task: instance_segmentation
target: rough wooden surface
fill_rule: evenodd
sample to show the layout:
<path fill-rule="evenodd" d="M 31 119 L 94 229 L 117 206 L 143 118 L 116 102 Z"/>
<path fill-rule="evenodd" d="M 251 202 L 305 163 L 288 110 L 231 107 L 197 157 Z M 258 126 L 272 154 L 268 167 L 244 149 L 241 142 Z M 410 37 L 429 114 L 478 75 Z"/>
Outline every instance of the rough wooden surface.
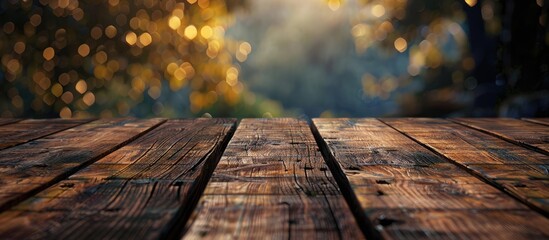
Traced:
<path fill-rule="evenodd" d="M 96 162 L 1 215 L 0 238 L 8 237 L 21 239 L 36 238 L 56 239 L 60 238 L 95 239 L 157 239 L 163 234 L 168 234 L 176 226 L 170 225 L 179 221 L 175 217 L 185 217 L 179 212 L 192 211 L 193 206 L 192 197 L 200 195 L 221 153 L 223 142 L 227 142 L 235 126 L 235 120 L 214 119 L 200 119 L 196 120 L 171 120 Z"/>
<path fill-rule="evenodd" d="M 187 226 L 188 230 L 185 239 L 205 238 L 210 239 L 259 239 L 267 237 L 278 239 L 359 239 L 363 237 L 346 203 L 322 158 L 312 134 L 306 122 L 293 119 L 244 119 L 229 144 L 213 175 L 197 208 Z"/>
<path fill-rule="evenodd" d="M 314 119 L 314 126 L 298 119 L 245 119 L 238 125 L 231 119 L 142 120 L 130 119 L 74 120 L 29 120 L 0 118 L 0 239 L 264 239 L 549 239 L 549 155 L 546 148 L 549 129 L 546 119 L 341 119 Z"/>
<path fill-rule="evenodd" d="M 383 123 L 374 119 L 314 119 L 313 121 L 329 150 L 327 161 L 336 161 L 350 185 L 351 192 L 343 192 L 351 198 L 348 202 L 359 202 L 361 209 L 352 209 L 363 214 L 372 222 L 385 238 L 391 239 L 414 238 L 455 238 L 486 239 L 549 238 L 549 220 L 497 189 L 485 183 L 464 170 L 433 153 L 419 144 Z"/>
<path fill-rule="evenodd" d="M 459 119 L 454 119 L 454 121 L 491 134 L 498 137 L 543 153 L 549 155 L 549 129 L 545 126 L 516 119 L 503 118 L 499 119 L 479 118 L 466 118 L 468 119 L 458 118 Z"/>
<path fill-rule="evenodd" d="M 49 186 L 73 173 L 83 166 L 108 153 L 138 136 L 147 130 L 159 124 L 162 120 L 157 119 L 145 120 L 122 119 L 114 120 L 99 120 L 20 145 L 0 151 L 0 195 L 0 211 L 5 209 Z"/>
<path fill-rule="evenodd" d="M 531 122 L 540 124 L 549 126 L 549 118 L 523 118 L 522 120 Z"/>
<path fill-rule="evenodd" d="M 25 120 L 0 127 L 0 150 L 3 149 L 14 146 L 44 137 L 90 121 L 92 120 L 78 120 L 56 119 L 36 120 L 30 119 L 32 120 Z"/>
<path fill-rule="evenodd" d="M 17 122 L 22 120 L 23 119 L 11 118 L 0 118 L 0 126 L 9 124 Z"/>
<path fill-rule="evenodd" d="M 507 191 L 521 200 L 538 208 L 545 216 L 549 215 L 549 164 L 549 156 L 533 151 L 524 148 L 496 137 L 449 121 L 438 119 L 382 119 L 386 123 L 458 164 L 470 170 L 495 186 Z"/>

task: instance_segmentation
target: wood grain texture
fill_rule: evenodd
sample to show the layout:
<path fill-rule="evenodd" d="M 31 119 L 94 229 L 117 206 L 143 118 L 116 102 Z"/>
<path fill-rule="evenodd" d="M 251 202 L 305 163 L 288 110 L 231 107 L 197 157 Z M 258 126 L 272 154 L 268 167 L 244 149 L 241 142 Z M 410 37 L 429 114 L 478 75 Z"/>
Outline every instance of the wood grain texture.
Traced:
<path fill-rule="evenodd" d="M 221 159 L 194 213 L 187 225 L 185 239 L 261 239 L 265 238 L 280 239 L 361 239 L 363 236 L 350 210 L 345 202 L 318 149 L 314 137 L 305 121 L 293 119 L 243 119 Z"/>
<path fill-rule="evenodd" d="M 493 119 L 485 118 L 457 118 L 451 120 L 465 125 L 488 133 L 519 145 L 530 148 L 545 154 L 549 156 L 549 126 L 546 126 L 516 119 L 504 118 Z"/>
<path fill-rule="evenodd" d="M 22 120 L 23 119 L 13 118 L 0 118 L 0 126 L 1 126 L 17 122 Z"/>
<path fill-rule="evenodd" d="M 82 170 L 0 215 L 0 239 L 157 239 L 161 237 L 169 237 L 169 232 L 176 231 L 176 235 L 183 230 L 184 221 L 176 218 L 188 217 L 206 184 L 235 126 L 236 121 L 228 119 L 198 119 L 194 120 L 171 120 L 154 129 L 132 142 L 104 157 Z"/>
<path fill-rule="evenodd" d="M 331 169 L 339 182 L 348 182 L 349 187 L 341 187 L 351 206 L 358 206 L 354 210 L 374 223 L 376 229 L 387 239 L 502 239 L 533 238 L 540 239 L 549 237 L 549 220 L 497 189 L 483 182 L 459 167 L 425 148 L 409 138 L 376 119 L 313 119 L 315 130 L 323 139 L 321 145 L 332 168 L 337 167 L 342 174 L 338 173 L 337 169 Z"/>
<path fill-rule="evenodd" d="M 485 133 L 442 119 L 428 119 L 411 118 L 407 119 L 382 119 L 382 121 L 458 164 L 470 170 L 495 186 L 511 194 L 547 216 L 549 215 L 549 156 L 530 150 Z"/>
<path fill-rule="evenodd" d="M 0 127 L 0 150 L 11 147 L 50 135 L 91 121 L 91 119 L 88 120 L 84 119 L 29 119 L 6 125 Z"/>
<path fill-rule="evenodd" d="M 0 210 L 4 210 L 75 172 L 82 167 L 109 153 L 127 142 L 132 140 L 147 130 L 164 121 L 159 119 L 144 120 L 126 119 L 115 119 L 111 120 L 99 120 L 73 128 L 11 148 L 0 151 L 0 193 L 8 194 L 0 197 Z"/>
<path fill-rule="evenodd" d="M 549 126 L 549 118 L 524 118 L 521 120 L 528 121 L 534 123 L 540 124 L 544 125 Z"/>

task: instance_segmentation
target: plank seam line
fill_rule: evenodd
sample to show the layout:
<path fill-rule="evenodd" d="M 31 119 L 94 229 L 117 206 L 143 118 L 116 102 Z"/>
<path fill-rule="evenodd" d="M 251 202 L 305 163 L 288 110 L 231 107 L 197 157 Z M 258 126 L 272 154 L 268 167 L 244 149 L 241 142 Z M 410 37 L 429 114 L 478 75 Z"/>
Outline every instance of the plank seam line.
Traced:
<path fill-rule="evenodd" d="M 547 218 L 549 218 L 549 214 L 542 209 L 532 204 L 511 192 L 507 191 L 505 187 L 502 185 L 486 178 L 479 173 L 475 172 L 474 170 L 470 169 L 463 165 L 445 156 L 439 152 L 435 149 L 423 143 L 412 137 L 406 133 L 392 126 L 381 119 L 376 119 L 379 121 L 405 136 L 413 141 L 417 143 L 431 152 L 440 157 L 455 165 L 461 169 L 465 170 L 468 173 L 485 183 L 495 188 L 511 197 L 516 200 L 525 205 L 530 209 L 542 215 Z"/>
<path fill-rule="evenodd" d="M 496 137 L 505 141 L 533 151 L 549 156 L 549 152 L 548 152 L 537 147 L 526 144 L 512 139 L 506 138 L 502 136 L 484 129 L 471 125 L 464 123 L 454 119 L 445 119 L 458 124 L 467 127 L 492 136 Z"/>
<path fill-rule="evenodd" d="M 340 226 L 331 203 L 328 198 L 328 196 L 325 191 L 325 189 L 321 188 L 322 195 L 326 204 L 327 204 L 331 219 L 333 222 L 337 230 L 338 238 L 343 240 L 343 235 L 342 230 Z M 290 130 L 292 131 L 297 131 L 299 133 L 296 137 L 300 143 L 304 140 L 304 135 L 307 135 L 308 132 L 302 127 L 298 126 L 296 130 L 293 127 L 290 122 Z M 307 157 L 310 161 L 311 157 L 311 144 L 306 144 L 307 152 Z M 304 172 L 307 182 L 312 185 L 311 181 L 308 176 L 307 171 Z M 294 135 L 290 141 L 295 142 Z M 310 124 L 305 121 L 308 126 L 310 132 Z M 327 177 L 328 182 L 332 182 L 329 177 Z M 296 175 L 294 171 L 294 180 L 296 180 Z M 326 171 L 324 171 L 324 175 L 327 176 Z M 297 149 L 295 144 L 293 149 Z M 341 191 L 338 187 L 335 188 Z M 291 231 L 288 232 L 291 234 Z M 298 122 L 299 125 L 299 119 Z M 312 132 L 309 133 L 312 134 Z M 318 148 L 318 143 L 317 146 Z"/>
<path fill-rule="evenodd" d="M 336 158 L 331 154 L 327 144 L 322 137 L 314 122 L 310 122 L 309 126 L 320 150 L 324 160 L 331 172 L 339 187 L 342 194 L 355 218 L 355 219 L 366 239 L 384 239 L 376 229 L 372 221 L 367 216 L 359 202 L 357 197 L 352 188 L 345 174 L 338 164 Z"/>
<path fill-rule="evenodd" d="M 549 126 L 549 124 L 547 123 L 535 121 L 532 121 L 531 119 L 523 118 L 519 119 L 522 121 L 523 121 L 536 124 L 544 126 Z"/>
<path fill-rule="evenodd" d="M 0 126 L 5 126 L 20 122 L 24 120 L 26 120 L 22 118 L 20 119 L 16 119 L 12 122 L 8 122 L 6 123 L 0 124 Z"/>
<path fill-rule="evenodd" d="M 205 155 L 204 164 L 200 171 L 199 175 L 190 187 L 188 193 L 189 197 L 183 201 L 179 208 L 171 220 L 166 224 L 167 226 L 161 233 L 159 239 L 181 239 L 185 234 L 188 229 L 186 229 L 187 222 L 190 218 L 203 194 L 205 189 L 225 150 L 233 136 L 238 126 L 238 122 L 234 121 L 231 127 L 220 142 L 209 152 Z"/>
<path fill-rule="evenodd" d="M 31 142 L 37 140 L 50 136 L 54 134 L 59 133 L 63 131 L 69 130 L 87 123 L 97 120 L 98 119 L 87 119 L 80 123 L 76 123 L 76 125 L 66 128 L 60 129 L 45 135 L 39 137 L 33 138 L 30 139 L 24 142 L 17 143 L 11 146 L 5 147 L 7 148 L 0 149 L 0 151 L 3 151 L 7 149 Z M 18 123 L 16 122 L 15 122 L 13 123 Z"/>
<path fill-rule="evenodd" d="M 18 204 L 39 193 L 44 190 L 65 179 L 66 179 L 75 173 L 92 164 L 102 158 L 126 145 L 131 142 L 135 140 L 166 122 L 168 120 L 164 119 L 157 123 L 153 126 L 120 143 L 116 145 L 110 149 L 100 154 L 95 157 L 88 160 L 79 165 L 72 168 L 49 181 L 23 194 L 18 197 L 8 201 L 2 205 L 0 205 L 0 213 L 5 211 Z"/>

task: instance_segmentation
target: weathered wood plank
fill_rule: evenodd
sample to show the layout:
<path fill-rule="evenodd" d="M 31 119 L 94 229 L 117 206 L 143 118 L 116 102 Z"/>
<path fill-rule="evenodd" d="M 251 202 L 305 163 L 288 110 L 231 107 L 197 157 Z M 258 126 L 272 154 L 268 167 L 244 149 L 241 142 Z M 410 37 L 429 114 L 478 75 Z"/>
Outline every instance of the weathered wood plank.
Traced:
<path fill-rule="evenodd" d="M 518 119 L 502 118 L 495 119 L 483 118 L 457 118 L 452 120 L 470 127 L 493 135 L 522 146 L 527 147 L 545 154 L 549 154 L 549 127 L 542 125 L 519 120 Z"/>
<path fill-rule="evenodd" d="M 83 124 L 91 121 L 93 119 L 28 119 L 0 127 L 0 150 L 11 147 L 37 139 Z"/>
<path fill-rule="evenodd" d="M 350 186 L 341 188 L 352 208 L 359 217 L 371 221 L 386 239 L 418 238 L 451 239 L 490 239 L 549 238 L 549 230 L 545 226 L 549 225 L 549 220 L 502 192 L 478 179 L 459 167 L 425 148 L 406 136 L 375 119 L 314 119 L 314 130 L 332 171 L 340 186 Z"/>
<path fill-rule="evenodd" d="M 13 118 L 0 118 L 0 126 L 1 126 L 17 122 L 22 120 L 23 119 Z"/>
<path fill-rule="evenodd" d="M 511 194 L 547 216 L 549 215 L 549 156 L 529 150 L 491 135 L 445 120 L 437 119 L 425 119 L 411 118 L 409 119 L 382 119 L 382 121 L 458 164 L 469 169 L 495 186 Z"/>
<path fill-rule="evenodd" d="M 25 239 L 29 238 L 52 239 L 157 239 L 174 231 L 176 235 L 183 230 L 184 222 L 191 212 L 203 190 L 226 144 L 235 128 L 236 120 L 224 119 L 197 119 L 195 120 L 170 120 L 130 143 L 104 157 L 82 170 L 0 215 L 0 238 Z"/>
<path fill-rule="evenodd" d="M 137 137 L 146 131 L 160 124 L 164 120 L 158 119 L 145 120 L 123 119 L 114 119 L 112 120 L 100 120 L 76 127 L 14 147 L 0 151 L 0 193 L 11 193 L 0 198 L 0 210 L 4 210 L 50 185 L 68 176 L 84 166 L 107 154 Z"/>
<path fill-rule="evenodd" d="M 305 121 L 294 119 L 243 119 L 221 159 L 199 203 L 187 225 L 185 239 L 194 239 L 198 238 L 213 239 L 223 238 L 240 239 L 272 238 L 279 239 L 361 239 L 363 236 L 350 210 L 345 202 L 318 149 L 314 137 Z"/>
<path fill-rule="evenodd" d="M 531 122 L 544 125 L 549 126 L 549 118 L 523 118 L 522 120 Z"/>

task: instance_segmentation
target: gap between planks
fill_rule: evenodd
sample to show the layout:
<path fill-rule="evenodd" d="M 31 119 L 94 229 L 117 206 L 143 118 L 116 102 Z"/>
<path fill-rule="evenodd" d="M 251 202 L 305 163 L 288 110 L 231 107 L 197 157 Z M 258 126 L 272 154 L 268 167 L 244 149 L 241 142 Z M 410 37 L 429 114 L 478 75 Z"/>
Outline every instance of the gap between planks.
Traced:
<path fill-rule="evenodd" d="M 5 183 L 0 186 L 0 189 L 7 188 L 9 195 L 0 196 L 0 213 L 35 195 L 60 181 L 67 178 L 78 171 L 137 138 L 162 124 L 166 120 L 158 119 L 153 119 L 146 121 L 126 119 L 115 119 L 111 120 L 98 120 L 45 137 L 10 148 L 0 151 L 0 165 L 7 167 L 1 168 L 2 172 L 1 181 Z M 66 152 L 56 144 L 69 140 L 76 141 L 81 145 L 84 139 L 78 139 L 77 135 L 84 133 L 98 134 L 103 137 L 99 139 L 99 144 L 103 149 L 96 150 L 76 149 L 67 150 Z M 79 132 L 80 127 L 83 131 L 108 126 L 109 124 L 113 127 L 119 127 L 121 132 L 120 139 L 108 140 L 101 131 L 96 129 L 99 132 Z M 130 131 L 123 132 L 124 124 L 129 124 L 126 128 L 131 128 Z M 26 156 L 25 161 L 19 161 L 19 157 L 25 157 L 26 153 L 31 154 Z M 66 139 L 56 137 L 66 135 L 73 137 Z M 74 154 L 80 154 L 82 151 L 87 153 L 83 156 L 77 156 Z M 132 133 L 132 129 L 138 129 L 140 132 Z M 41 176 L 45 170 L 49 176 Z M 17 184 L 17 192 L 11 189 Z M 57 163 L 50 163 L 51 160 L 56 161 L 62 161 Z M 43 149 L 36 148 L 43 145 Z M 46 155 L 50 152 L 53 156 Z M 29 185 L 24 183 L 29 181 Z"/>
<path fill-rule="evenodd" d="M 493 238 L 497 237 L 510 238 L 516 234 L 523 236 L 547 236 L 548 232 L 538 225 L 548 220 L 526 206 L 461 169 L 423 146 L 410 139 L 381 122 L 375 123 L 374 119 L 340 119 L 330 120 L 314 119 L 316 129 L 322 136 L 321 140 L 330 145 L 327 160 L 334 160 L 336 155 L 338 162 L 333 164 L 344 164 L 345 175 L 352 184 L 349 193 L 359 197 L 350 200 L 348 205 L 359 205 L 354 210 L 362 214 L 376 222 L 375 228 L 383 233 L 384 237 L 392 238 L 413 237 L 455 237 L 459 232 L 461 237 L 474 237 Z M 509 225 L 526 224 L 522 227 L 507 229 Z M 491 225 L 491 230 L 480 227 L 480 223 Z M 475 217 L 478 212 L 487 212 Z M 366 155 L 356 155 L 362 152 Z M 376 193 L 375 189 L 382 189 Z"/>
<path fill-rule="evenodd" d="M 351 184 L 339 164 L 337 159 L 331 154 L 328 146 L 316 126 L 313 122 L 309 122 L 309 126 L 324 159 L 339 187 L 356 220 L 359 224 L 359 227 L 367 239 L 382 239 L 382 237 L 374 224 L 362 209 L 362 207 L 354 190 L 352 189 Z"/>
<path fill-rule="evenodd" d="M 313 123 L 308 125 L 314 136 L 317 145 L 322 152 L 324 159 L 331 171 L 344 195 L 345 198 L 351 209 L 355 208 L 360 209 L 360 204 L 357 199 L 356 194 L 352 189 L 348 180 L 342 170 L 337 164 L 337 160 L 329 153 L 329 149 Z M 366 237 L 375 239 L 380 237 L 379 233 L 375 228 L 374 224 L 370 220 L 363 211 L 352 211 L 358 222 L 363 222 L 359 225 Z M 162 236 L 170 238 L 177 238 L 181 233 L 181 229 L 176 228 L 182 226 L 187 220 L 191 211 L 181 209 L 180 209 L 173 220 L 169 225 L 171 230 L 168 231 Z M 194 194 L 193 199 L 189 199 L 189 205 L 194 207 L 200 198 L 200 194 Z M 200 191 L 204 189 L 206 185 L 204 183 L 203 186 L 194 186 L 193 191 L 190 192 Z M 201 182 L 207 182 L 211 175 L 211 171 L 210 174 L 203 175 Z M 225 152 L 227 143 L 223 144 L 221 153 Z M 422 144 L 422 146 L 436 153 L 437 152 Z M 146 131 L 134 138 L 134 139 L 146 133 Z M 68 174 L 63 176 L 66 178 L 72 174 Z M 232 139 L 232 132 L 228 138 Z M 412 138 L 404 133 L 403 134 L 409 138 Z M 86 165 L 78 169 L 83 168 L 88 165 Z M 215 163 L 212 167 L 215 168 Z M 157 127 L 161 124 L 154 126 Z M 388 124 L 387 125 L 395 129 Z"/>
<path fill-rule="evenodd" d="M 542 154 L 514 143 L 473 128 L 457 123 L 440 119 L 389 119 L 377 119 L 386 125 L 424 147 L 440 157 L 445 159 L 471 174 L 473 176 L 507 194 L 511 197 L 546 217 L 549 217 L 548 207 L 543 205 L 544 199 L 538 204 L 529 200 L 522 191 L 517 191 L 518 184 L 526 186 L 529 182 L 525 182 L 506 180 L 499 180 L 489 176 L 491 169 L 487 166 L 502 166 L 516 168 L 520 172 L 514 173 L 518 177 L 530 177 L 520 175 L 521 171 L 520 167 L 525 166 L 542 164 L 548 160 L 548 157 Z M 487 156 L 478 154 L 491 154 L 481 146 L 474 146 L 478 139 L 472 139 L 474 134 L 478 137 L 483 135 L 482 143 L 491 142 L 489 150 L 499 150 L 497 142 L 499 140 L 499 146 L 507 144 L 505 150 L 519 151 L 523 150 L 522 155 L 509 155 L 515 152 L 505 154 L 508 156 Z M 436 123 L 441 129 L 442 133 L 438 133 L 439 137 L 447 141 L 442 143 L 433 139 L 432 137 L 423 136 L 421 132 L 414 132 L 410 129 L 414 126 L 416 131 L 421 127 L 421 123 L 416 122 L 421 121 L 429 122 L 432 128 Z M 474 155 L 462 157 L 465 152 L 462 148 L 457 154 L 443 147 L 448 146 L 455 145 L 457 140 L 463 141 L 462 138 L 457 138 L 458 134 L 465 134 L 469 136 L 471 143 L 461 143 L 460 145 L 463 149 L 465 145 L 474 147 L 475 153 Z M 495 161 L 508 161 L 505 157 L 509 158 L 513 158 L 513 161 L 521 161 L 513 164 L 505 162 L 501 164 Z M 491 159 L 495 159 L 489 162 L 485 159 Z M 464 162 L 466 158 L 470 163 Z M 431 127 L 430 133 L 434 134 Z M 483 161 L 476 160 L 480 157 Z M 549 196 L 545 196 L 546 200 Z"/>
<path fill-rule="evenodd" d="M 494 119 L 480 118 L 453 118 L 451 119 L 447 119 L 453 122 L 491 135 L 540 153 L 547 155 L 549 155 L 549 128 L 544 124 L 534 123 L 527 121 L 522 121 L 517 119 L 507 118 L 498 118 Z"/>
<path fill-rule="evenodd" d="M 525 121 L 542 125 L 547 126 L 549 126 L 549 118 L 522 118 L 521 120 Z"/>
<path fill-rule="evenodd" d="M 189 191 L 189 196 L 186 203 L 182 204 L 182 207 L 177 212 L 168 225 L 171 226 L 168 230 L 162 233 L 160 239 L 178 239 L 182 238 L 185 231 L 184 227 L 197 205 L 212 175 L 218 164 L 221 157 L 233 136 L 240 122 L 236 121 L 225 136 L 222 141 L 217 147 L 216 153 L 207 160 L 202 170 L 201 169 L 202 174 L 200 175 L 192 186 Z"/>
<path fill-rule="evenodd" d="M 7 125 L 0 125 L 0 150 L 2 150 L 20 145 L 25 143 L 52 135 L 90 122 L 96 119 L 29 119 L 10 123 Z"/>
<path fill-rule="evenodd" d="M 140 239 L 177 238 L 182 229 L 181 222 L 185 222 L 186 213 L 193 209 L 193 199 L 201 195 L 201 190 L 215 167 L 216 162 L 235 127 L 235 121 L 219 119 L 212 120 L 199 119 L 195 120 L 170 120 L 146 133 L 72 175 L 68 178 L 41 192 L 36 196 L 0 215 L 0 236 L 12 238 L 27 238 L 31 236 L 45 239 L 68 238 L 88 239 L 103 238 L 130 238 Z"/>
<path fill-rule="evenodd" d="M 0 126 L 6 125 L 18 122 L 23 120 L 25 119 L 13 118 L 0 118 Z"/>
<path fill-rule="evenodd" d="M 208 239 L 227 238 L 239 239 L 269 237 L 279 239 L 336 239 L 363 238 L 360 229 L 331 175 L 318 149 L 309 127 L 305 121 L 296 119 L 243 119 L 225 151 L 192 217 L 187 224 L 184 239 L 204 238 Z"/>

